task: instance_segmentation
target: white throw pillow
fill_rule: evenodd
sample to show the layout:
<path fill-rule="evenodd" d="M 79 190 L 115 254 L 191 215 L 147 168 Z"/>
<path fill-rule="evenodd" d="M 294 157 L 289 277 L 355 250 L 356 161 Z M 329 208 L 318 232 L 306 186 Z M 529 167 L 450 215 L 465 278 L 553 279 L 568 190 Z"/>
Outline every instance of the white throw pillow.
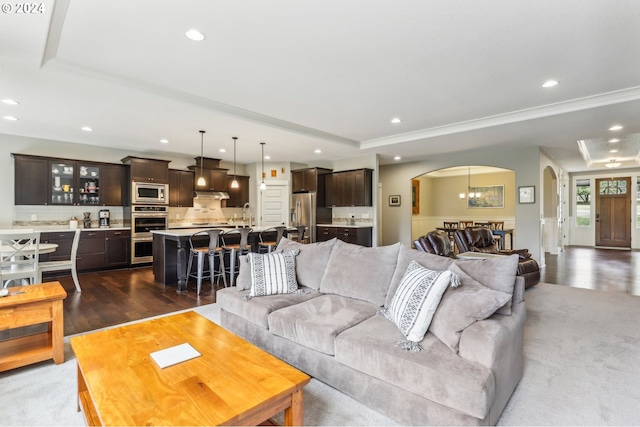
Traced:
<path fill-rule="evenodd" d="M 298 284 L 296 279 L 295 260 L 296 255 L 299 253 L 299 249 L 296 249 L 279 253 L 258 254 L 256 253 L 248 253 L 247 258 L 251 267 L 251 282 L 250 297 L 290 293 L 298 292 Z"/>
<path fill-rule="evenodd" d="M 397 343 L 401 348 L 411 351 L 417 351 L 422 350 L 418 343 L 422 341 L 428 329 L 434 314 L 449 283 L 453 283 L 453 286 L 457 286 L 457 277 L 452 271 L 436 271 L 425 268 L 413 260 L 405 272 L 389 307 L 380 311 L 385 317 L 395 323 L 407 340 Z"/>

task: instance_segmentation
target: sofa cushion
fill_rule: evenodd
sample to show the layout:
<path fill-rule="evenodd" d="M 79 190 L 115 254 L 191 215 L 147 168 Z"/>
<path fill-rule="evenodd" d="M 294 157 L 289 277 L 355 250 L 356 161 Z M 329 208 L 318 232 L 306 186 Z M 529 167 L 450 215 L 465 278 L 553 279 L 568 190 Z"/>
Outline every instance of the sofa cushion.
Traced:
<path fill-rule="evenodd" d="M 280 241 L 277 247 L 276 252 L 298 249 L 299 253 L 296 258 L 296 272 L 297 280 L 299 284 L 316 290 L 320 288 L 321 281 L 326 269 L 332 250 L 337 238 L 334 238 L 328 241 L 306 244 L 295 242 L 283 237 Z"/>
<path fill-rule="evenodd" d="M 437 271 L 428 269 L 413 261 L 409 264 L 389 307 L 380 311 L 384 316 L 396 324 L 408 342 L 402 341 L 398 343 L 404 350 L 420 351 L 418 344 L 424 337 L 443 294 L 450 282 L 452 275 L 451 270 Z"/>
<path fill-rule="evenodd" d="M 504 292 L 493 290 L 484 286 L 463 271 L 455 262 L 448 269 L 457 274 L 459 281 L 459 286 L 447 288 L 433 317 L 429 330 L 432 333 L 456 353 L 458 353 L 460 337 L 463 330 L 477 321 L 486 319 L 511 299 L 510 295 Z"/>
<path fill-rule="evenodd" d="M 417 352 L 403 351 L 395 346 L 395 342 L 403 338 L 397 327 L 382 316 L 374 316 L 340 334 L 335 341 L 335 356 L 337 361 L 356 370 L 372 376 L 430 400 L 483 420 L 495 398 L 495 377 L 490 369 L 477 363 L 463 359 L 453 352 L 431 333 L 427 333 L 421 344 L 423 351 Z"/>
<path fill-rule="evenodd" d="M 470 260 L 456 260 L 455 262 L 463 271 L 483 285 L 491 289 L 507 293 L 511 296 L 513 295 L 518 264 L 519 259 L 518 255 L 507 255 L 484 259 Z M 510 300 L 496 312 L 500 314 L 507 315 L 511 315 L 511 303 Z"/>
<path fill-rule="evenodd" d="M 238 291 L 235 287 L 226 288 L 218 290 L 216 294 L 217 303 L 225 310 L 263 328 L 268 329 L 268 318 L 269 314 L 284 307 L 297 304 L 319 296 L 320 294 L 315 290 L 308 289 L 306 293 L 279 294 L 257 298 L 253 298 L 248 301 L 244 299 L 249 294 L 249 290 Z"/>
<path fill-rule="evenodd" d="M 250 296 L 261 296 L 278 294 L 293 293 L 298 290 L 298 285 L 296 277 L 296 271 L 295 258 L 299 252 L 298 248 L 284 252 L 263 254 L 251 253 L 247 255 L 251 269 L 251 276 L 252 282 L 250 292 Z"/>
<path fill-rule="evenodd" d="M 454 259 L 436 255 L 413 249 L 406 245 L 402 244 L 398 254 L 397 266 L 392 277 L 388 292 L 385 301 L 385 307 L 388 307 L 396 291 L 405 272 L 411 261 L 415 261 L 424 267 L 433 270 L 441 271 L 446 270 L 454 261 Z"/>
<path fill-rule="evenodd" d="M 342 332 L 370 317 L 376 315 L 377 307 L 369 303 L 336 295 L 322 295 L 310 300 L 272 312 L 268 317 L 269 328 L 272 333 L 323 353 L 333 355 L 335 337 Z"/>
<path fill-rule="evenodd" d="M 390 282 L 396 268 L 400 243 L 389 246 L 375 247 L 365 247 L 336 240 L 319 289 L 321 293 L 340 295 L 369 302 L 379 307 L 384 304 Z"/>

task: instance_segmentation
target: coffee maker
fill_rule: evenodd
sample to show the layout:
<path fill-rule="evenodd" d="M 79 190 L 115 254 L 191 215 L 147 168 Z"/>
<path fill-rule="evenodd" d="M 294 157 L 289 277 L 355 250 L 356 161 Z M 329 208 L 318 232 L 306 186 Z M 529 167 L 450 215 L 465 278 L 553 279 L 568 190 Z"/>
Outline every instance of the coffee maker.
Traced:
<path fill-rule="evenodd" d="M 99 211 L 99 228 L 109 228 L 110 226 L 110 211 L 107 209 L 103 209 Z"/>

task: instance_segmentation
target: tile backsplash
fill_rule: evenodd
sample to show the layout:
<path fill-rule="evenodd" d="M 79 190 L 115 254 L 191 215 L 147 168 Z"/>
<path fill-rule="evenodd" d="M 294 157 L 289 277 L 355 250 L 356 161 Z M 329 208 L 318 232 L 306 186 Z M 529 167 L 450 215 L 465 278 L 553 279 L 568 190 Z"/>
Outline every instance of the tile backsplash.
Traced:
<path fill-rule="evenodd" d="M 87 206 L 36 206 L 16 205 L 14 209 L 13 227 L 32 227 L 55 226 L 68 226 L 71 218 L 74 217 L 78 219 L 81 228 L 84 217 L 84 212 L 90 212 L 90 217 L 92 220 L 92 228 L 98 228 L 99 211 L 107 208 L 110 212 L 110 223 L 112 227 L 117 226 L 122 226 L 123 222 L 123 207 Z"/>

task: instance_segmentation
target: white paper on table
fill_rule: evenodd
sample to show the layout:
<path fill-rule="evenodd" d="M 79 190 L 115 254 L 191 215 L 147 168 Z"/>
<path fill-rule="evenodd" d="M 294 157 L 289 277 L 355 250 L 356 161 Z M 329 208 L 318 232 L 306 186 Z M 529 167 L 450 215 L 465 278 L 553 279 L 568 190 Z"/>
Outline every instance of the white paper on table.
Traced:
<path fill-rule="evenodd" d="M 186 343 L 175 346 L 149 354 L 160 368 L 164 368 L 202 355 L 188 343 Z"/>

